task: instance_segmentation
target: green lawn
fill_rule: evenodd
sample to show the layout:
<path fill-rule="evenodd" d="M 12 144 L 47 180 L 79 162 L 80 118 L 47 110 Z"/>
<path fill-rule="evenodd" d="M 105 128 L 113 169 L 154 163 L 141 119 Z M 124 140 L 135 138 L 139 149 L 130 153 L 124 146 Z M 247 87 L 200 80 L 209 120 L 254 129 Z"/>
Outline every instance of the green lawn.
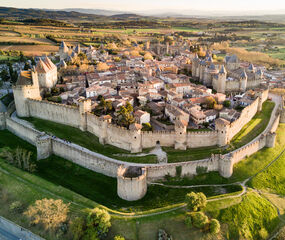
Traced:
<path fill-rule="evenodd" d="M 228 151 L 231 149 L 237 149 L 251 141 L 260 134 L 264 131 L 270 120 L 271 114 L 274 108 L 275 104 L 276 103 L 269 101 L 267 101 L 263 103 L 263 107 L 261 112 L 257 113 L 251 120 L 251 121 L 246 124 L 241 130 L 238 134 L 236 134 L 232 140 L 230 145 L 231 145 L 230 149 L 228 149 Z"/>
<path fill-rule="evenodd" d="M 19 61 L 20 57 L 18 56 L 14 56 L 0 55 L 0 61 L 2 62 L 7 61 L 11 62 L 15 62 Z"/>
<path fill-rule="evenodd" d="M 271 203 L 261 196 L 254 192 L 250 192 L 243 196 L 241 202 L 223 209 L 213 210 L 208 213 L 215 218 L 219 219 L 222 223 L 226 223 L 228 226 L 228 230 L 227 239 L 240 239 L 255 240 L 262 239 L 260 231 L 262 229 L 268 233 L 272 233 L 278 225 L 280 221 L 275 207 L 271 205 Z"/>
<path fill-rule="evenodd" d="M 244 180 L 249 177 L 257 173 L 261 170 L 269 163 L 277 157 L 285 147 L 285 124 L 280 124 L 277 130 L 276 144 L 274 148 L 265 148 L 261 150 L 247 158 L 243 160 L 234 166 L 233 176 L 227 179 L 220 176 L 218 172 L 211 172 L 206 174 L 202 174 L 194 177 L 195 178 L 190 178 L 186 177 L 182 179 L 171 178 L 166 182 L 167 184 L 180 185 L 206 184 L 218 184 L 235 182 Z M 272 182 L 275 177 L 271 172 Z M 285 172 L 280 171 L 278 173 L 281 175 Z M 266 182 L 266 177 L 264 177 L 263 181 Z M 264 182 L 265 186 L 267 186 Z"/>
<path fill-rule="evenodd" d="M 133 202 L 124 201 L 117 196 L 117 183 L 116 179 L 100 174 L 82 167 L 62 158 L 52 155 L 51 157 L 37 162 L 37 172 L 34 174 L 44 180 L 54 184 L 57 186 L 61 186 L 85 197 L 93 201 L 113 209 L 128 212 L 137 211 L 141 211 L 164 207 L 175 204 L 184 202 L 185 195 L 192 190 L 186 189 L 175 189 L 152 185 L 148 187 L 147 195 L 139 201 Z M 0 132 L 0 148 L 7 146 L 14 148 L 20 146 L 33 152 L 33 159 L 36 159 L 36 150 L 33 146 L 17 137 L 6 130 Z M 218 195 L 224 193 L 240 191 L 240 187 L 230 187 L 220 188 L 209 187 L 203 188 L 195 188 L 194 191 L 203 191 L 208 197 Z M 70 199 L 68 196 L 62 195 L 68 199 Z"/>
<path fill-rule="evenodd" d="M 285 152 L 283 152 L 283 153 L 279 159 L 263 172 L 258 174 L 257 176 L 253 178 L 249 184 L 254 188 L 263 190 L 278 194 L 282 196 L 285 196 Z M 285 140 L 285 135 L 283 132 L 283 137 Z M 285 143 L 282 148 L 285 149 Z M 285 126 L 283 129 L 284 133 L 285 131 Z"/>
<path fill-rule="evenodd" d="M 131 154 L 127 151 L 110 145 L 104 145 L 100 144 L 98 137 L 88 132 L 84 132 L 77 128 L 49 121 L 36 118 L 22 118 L 32 123 L 37 130 L 44 131 L 52 135 L 54 135 L 60 138 L 68 140 L 88 149 L 92 151 L 97 152 L 106 156 L 120 160 L 129 162 L 146 163 L 157 163 L 157 159 L 155 155 L 150 155 L 142 157 L 138 157 L 132 156 L 129 157 L 125 156 L 120 156 L 120 154 Z M 148 152 L 148 149 L 144 150 Z"/>

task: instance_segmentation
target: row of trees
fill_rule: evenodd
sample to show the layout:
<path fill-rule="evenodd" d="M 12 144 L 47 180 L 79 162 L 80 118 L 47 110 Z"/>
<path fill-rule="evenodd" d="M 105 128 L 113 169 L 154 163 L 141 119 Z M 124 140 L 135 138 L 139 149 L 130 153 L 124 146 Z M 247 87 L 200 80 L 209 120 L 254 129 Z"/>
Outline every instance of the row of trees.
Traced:
<path fill-rule="evenodd" d="M 186 213 L 185 223 L 187 227 L 194 227 L 208 231 L 212 234 L 218 234 L 220 231 L 220 224 L 218 220 L 214 219 L 209 219 L 208 216 L 201 210 L 204 210 L 206 206 L 207 202 L 207 200 L 206 196 L 202 193 L 197 193 L 191 192 L 186 195 L 186 200 L 187 206 L 190 211 Z"/>
<path fill-rule="evenodd" d="M 69 226 L 72 235 L 72 239 L 77 240 L 97 240 L 104 239 L 109 231 L 111 224 L 111 217 L 107 211 L 101 208 L 87 209 L 82 212 L 80 217 L 69 219 L 69 211 L 70 204 L 66 204 L 60 199 L 48 199 L 44 198 L 46 199 L 36 200 L 34 204 L 30 205 L 24 213 L 25 216 L 29 219 L 31 224 L 42 225 L 46 231 L 53 231 L 55 232 L 61 229 L 65 229 L 65 233 Z M 121 236 L 117 235 L 113 240 L 125 240 L 125 238 Z M 12 209 L 18 208 L 18 203 L 13 203 Z"/>

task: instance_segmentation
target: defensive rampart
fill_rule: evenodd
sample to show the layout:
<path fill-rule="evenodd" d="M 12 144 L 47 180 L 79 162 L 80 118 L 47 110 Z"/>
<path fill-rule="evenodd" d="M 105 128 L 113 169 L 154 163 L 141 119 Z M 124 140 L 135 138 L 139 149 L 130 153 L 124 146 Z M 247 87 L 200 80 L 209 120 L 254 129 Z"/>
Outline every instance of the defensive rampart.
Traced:
<path fill-rule="evenodd" d="M 231 177 L 234 164 L 238 162 L 265 147 L 273 147 L 275 142 L 277 126 L 280 120 L 280 113 L 277 111 L 280 105 L 276 104 L 272 113 L 270 121 L 263 133 L 246 145 L 226 155 L 213 155 L 207 159 L 195 161 L 175 163 L 153 164 L 144 164 L 128 163 L 116 160 L 91 151 L 82 147 L 48 135 L 33 128 L 32 124 L 17 118 L 15 112 L 10 116 L 6 113 L 5 120 L 7 129 L 16 135 L 37 147 L 38 159 L 42 159 L 54 154 L 69 160 L 93 171 L 112 177 L 117 177 L 119 166 L 145 168 L 146 170 L 146 181 L 154 181 L 163 178 L 167 175 L 175 176 L 180 172 L 180 176 L 195 175 L 201 171 L 205 172 L 218 171 L 224 177 Z M 140 191 L 135 194 L 137 197 L 139 194 L 143 195 L 143 182 L 140 178 L 131 182 L 126 178 L 121 184 L 124 188 L 128 185 L 133 186 L 140 185 Z M 213 136 L 218 133 L 213 132 L 209 133 L 205 132 L 203 134 L 199 133 L 187 133 L 188 137 L 213 134 Z M 117 130 L 126 131 L 133 134 L 132 136 L 142 136 L 150 133 L 145 133 L 142 135 L 137 135 L 125 129 L 114 126 L 117 129 L 110 128 L 110 132 Z M 96 117 L 92 120 L 102 124 L 106 124 L 106 122 Z M 105 137 L 104 133 L 100 138 L 101 139 Z M 102 129 L 98 128 L 102 133 Z M 125 133 L 121 131 L 119 134 Z M 122 190 L 124 194 L 127 192 Z M 107 136 L 107 141 L 110 141 Z M 135 199 L 135 196 L 130 197 Z"/>

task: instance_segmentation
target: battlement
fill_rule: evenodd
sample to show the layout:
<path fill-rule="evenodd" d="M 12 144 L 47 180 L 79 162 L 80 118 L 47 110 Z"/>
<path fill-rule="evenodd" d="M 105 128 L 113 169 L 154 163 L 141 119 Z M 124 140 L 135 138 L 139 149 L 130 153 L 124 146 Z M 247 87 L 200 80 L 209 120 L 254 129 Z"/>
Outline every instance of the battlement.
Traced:
<path fill-rule="evenodd" d="M 28 98 L 29 101 L 34 102 L 39 102 L 41 103 L 53 105 L 65 108 L 76 109 L 77 109 L 78 111 L 79 107 L 69 105 L 63 104 L 52 102 L 45 100 L 40 100 L 36 99 Z"/>
<path fill-rule="evenodd" d="M 194 135 L 196 135 L 211 136 L 219 134 L 218 133 L 218 131 L 216 130 L 212 130 L 214 131 L 193 131 L 187 132 L 188 137 L 189 136 Z"/>

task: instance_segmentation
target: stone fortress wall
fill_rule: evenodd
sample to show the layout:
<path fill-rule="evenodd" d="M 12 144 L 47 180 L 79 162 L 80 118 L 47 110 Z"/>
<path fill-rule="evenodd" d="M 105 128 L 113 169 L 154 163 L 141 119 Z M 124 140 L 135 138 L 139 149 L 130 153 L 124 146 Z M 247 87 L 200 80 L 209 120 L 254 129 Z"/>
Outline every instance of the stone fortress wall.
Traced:
<path fill-rule="evenodd" d="M 187 162 L 156 164 L 143 164 L 129 163 L 113 159 L 91 151 L 82 147 L 48 135 L 46 133 L 35 130 L 31 124 L 27 122 L 17 118 L 15 111 L 10 118 L 10 114 L 1 115 L 5 120 L 0 122 L 0 128 L 6 128 L 21 138 L 36 146 L 38 159 L 43 159 L 53 154 L 57 155 L 73 162 L 91 170 L 111 177 L 115 177 L 119 178 L 118 193 L 120 190 L 123 198 L 127 200 L 131 200 L 144 195 L 146 190 L 145 185 L 145 181 L 149 182 L 164 178 L 168 174 L 175 177 L 177 173 L 177 168 L 181 168 L 181 176 L 197 175 L 197 169 L 203 167 L 206 172 L 217 171 L 224 177 L 231 177 L 234 164 L 240 161 L 244 158 L 258 151 L 264 147 L 273 147 L 275 142 L 276 132 L 279 121 L 284 123 L 284 119 L 280 118 L 285 111 L 278 112 L 280 106 L 275 106 L 270 122 L 268 126 L 263 133 L 246 145 L 237 150 L 225 155 L 218 154 L 214 155 L 207 159 Z M 145 168 L 144 174 L 132 179 L 122 177 L 119 173 L 119 168 L 136 167 Z M 139 187 L 139 191 L 135 192 L 130 189 Z M 98 121 L 98 118 L 94 118 Z"/>
<path fill-rule="evenodd" d="M 129 130 L 113 124 L 108 121 L 96 116 L 91 113 L 91 104 L 90 100 L 80 102 L 79 107 L 70 106 L 51 102 L 28 98 L 29 99 L 16 99 L 16 105 L 18 111 L 19 102 L 21 100 L 21 106 L 24 105 L 25 111 L 19 110 L 18 115 L 22 117 L 34 117 L 52 121 L 78 128 L 84 131 L 88 131 L 97 136 L 102 144 L 108 144 L 133 152 L 141 152 L 142 149 L 155 147 L 158 141 L 161 146 L 169 147 L 173 147 L 181 149 L 205 147 L 210 146 L 224 146 L 229 143 L 232 138 L 241 130 L 243 126 L 249 122 L 256 113 L 262 109 L 262 104 L 268 97 L 268 90 L 259 93 L 259 97 L 242 111 L 240 118 L 228 126 L 223 126 L 217 127 L 215 131 L 207 131 L 189 132 L 177 130 L 169 131 L 164 131 L 142 132 L 139 130 Z"/>

